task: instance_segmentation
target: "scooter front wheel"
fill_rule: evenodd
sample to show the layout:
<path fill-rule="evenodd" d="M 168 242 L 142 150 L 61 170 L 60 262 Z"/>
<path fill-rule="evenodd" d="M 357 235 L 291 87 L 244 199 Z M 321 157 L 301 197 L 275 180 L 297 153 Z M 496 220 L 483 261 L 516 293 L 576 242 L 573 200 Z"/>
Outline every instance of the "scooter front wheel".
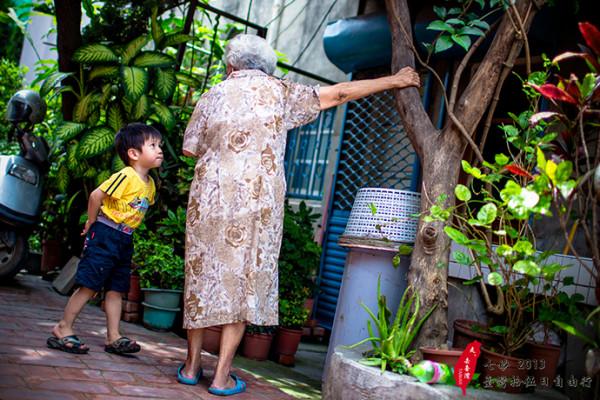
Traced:
<path fill-rule="evenodd" d="M 28 239 L 28 235 L 20 232 L 3 230 L 0 233 L 0 283 L 13 278 L 13 277 L 24 267 L 28 257 L 29 250 Z"/>

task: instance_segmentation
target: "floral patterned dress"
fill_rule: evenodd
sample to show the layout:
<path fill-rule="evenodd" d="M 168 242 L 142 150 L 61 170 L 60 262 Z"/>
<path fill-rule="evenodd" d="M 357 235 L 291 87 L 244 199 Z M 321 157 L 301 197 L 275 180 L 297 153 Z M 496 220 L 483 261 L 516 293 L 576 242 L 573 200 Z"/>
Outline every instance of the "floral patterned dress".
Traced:
<path fill-rule="evenodd" d="M 300 84 L 271 77 L 258 70 L 234 71 L 228 78 L 203 95 L 197 104 L 184 135 L 183 149 L 197 156 L 193 181 L 190 188 L 186 228 L 186 252 L 185 261 L 186 277 L 184 293 L 184 329 L 194 329 L 243 321 L 259 325 L 278 325 L 278 259 L 282 233 L 286 185 L 284 169 L 284 159 L 287 130 L 313 122 L 320 112 L 320 102 L 317 87 Z"/>

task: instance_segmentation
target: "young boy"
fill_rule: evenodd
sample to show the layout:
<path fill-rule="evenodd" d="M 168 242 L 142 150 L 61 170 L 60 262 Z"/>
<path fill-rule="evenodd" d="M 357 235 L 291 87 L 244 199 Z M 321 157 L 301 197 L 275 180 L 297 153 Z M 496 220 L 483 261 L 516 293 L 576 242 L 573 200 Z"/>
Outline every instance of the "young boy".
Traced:
<path fill-rule="evenodd" d="M 131 264 L 133 252 L 132 234 L 141 223 L 149 206 L 154 203 L 155 185 L 149 174 L 150 169 L 159 167 L 163 159 L 161 147 L 162 136 L 155 128 L 141 123 L 134 123 L 120 129 L 115 136 L 115 147 L 119 157 L 128 166 L 114 174 L 91 193 L 88 205 L 88 217 L 82 235 L 87 235 L 82 256 L 77 269 L 76 284 L 79 288 L 72 295 L 65 309 L 61 320 L 52 330 L 53 336 L 47 339 L 47 347 L 78 354 L 87 353 L 89 349 L 73 332 L 74 321 L 90 298 L 104 286 L 105 292 L 105 310 L 107 322 L 107 334 L 104 351 L 117 354 L 137 353 L 141 348 L 137 342 L 119 335 L 122 293 L 129 293 Z"/>

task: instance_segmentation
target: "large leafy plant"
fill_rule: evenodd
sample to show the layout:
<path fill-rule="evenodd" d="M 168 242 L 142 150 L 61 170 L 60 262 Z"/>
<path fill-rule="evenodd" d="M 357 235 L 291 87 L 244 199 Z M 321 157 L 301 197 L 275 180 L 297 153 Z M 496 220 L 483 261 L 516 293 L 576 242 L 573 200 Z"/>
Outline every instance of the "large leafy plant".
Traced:
<path fill-rule="evenodd" d="M 141 234 L 137 231 L 134 240 L 134 248 L 133 261 L 136 271 L 140 276 L 140 283 L 141 287 L 148 288 L 171 289 L 179 290 L 183 289 L 185 276 L 184 259 L 180 256 L 176 254 L 173 243 L 165 242 L 157 233 L 146 231 Z"/>
<path fill-rule="evenodd" d="M 556 196 L 556 206 L 558 217 L 565 239 L 574 255 L 581 262 L 582 255 L 572 243 L 571 229 L 578 229 L 583 233 L 593 268 L 587 267 L 586 263 L 581 263 L 596 280 L 597 288 L 600 281 L 600 210 L 600 143 L 598 125 L 600 90 L 600 31 L 589 23 L 579 23 L 579 29 L 587 45 L 580 45 L 582 52 L 566 52 L 554 58 L 553 63 L 557 67 L 565 59 L 578 58 L 584 60 L 588 70 L 581 80 L 572 72 L 567 79 L 557 74 L 557 83 L 546 82 L 539 84 L 531 84 L 532 89 L 551 102 L 552 109 L 534 114 L 529 121 L 533 125 L 547 124 L 548 128 L 561 134 L 553 143 L 552 154 L 554 158 L 568 162 L 568 168 L 562 168 L 550 161 L 542 166 L 548 169 L 557 169 L 547 177 L 564 196 Z M 558 181 L 566 175 L 570 178 L 564 182 Z M 568 228 L 574 220 L 574 228 Z"/>
<path fill-rule="evenodd" d="M 391 312 L 386 303 L 386 297 L 380 293 L 380 277 L 378 277 L 377 296 L 378 311 L 376 316 L 361 300 L 363 306 L 369 314 L 377 328 L 379 336 L 375 337 L 371 321 L 367 319 L 367 326 L 370 337 L 346 348 L 352 348 L 369 341 L 373 344 L 373 351 L 361 363 L 374 366 L 380 366 L 383 373 L 387 368 L 398 373 L 409 373 L 413 370 L 410 358 L 415 351 L 409 349 L 413 340 L 418 333 L 420 327 L 436 306 L 433 306 L 417 323 L 417 318 L 419 310 L 419 297 L 416 291 L 409 298 L 410 286 L 403 294 L 394 320 L 390 325 Z"/>
<path fill-rule="evenodd" d="M 316 276 L 320 262 L 321 246 L 313 239 L 314 225 L 320 214 L 314 213 L 312 207 L 307 207 L 304 201 L 300 202 L 296 211 L 286 200 L 285 207 L 283 233 L 279 261 L 279 275 L 280 297 L 292 296 L 305 290 L 309 296 L 314 294 L 317 287 Z"/>
<path fill-rule="evenodd" d="M 65 192 L 71 177 L 90 179 L 96 184 L 107 178 L 109 174 L 123 166 L 112 150 L 116 131 L 127 123 L 141 121 L 157 125 L 165 134 L 176 127 L 178 108 L 168 105 L 179 84 L 198 89 L 202 83 L 196 76 L 177 71 L 177 61 L 169 52 L 169 47 L 197 40 L 194 36 L 182 34 L 177 31 L 167 33 L 162 29 L 155 7 L 151 19 L 151 34 L 138 36 L 125 45 L 114 45 L 99 43 L 89 43 L 78 49 L 72 59 L 81 64 L 80 73 L 76 78 L 76 87 L 62 86 L 59 91 L 71 90 L 79 98 L 74 109 L 72 121 L 63 121 L 56 130 L 53 149 L 65 148 L 55 158 L 58 164 L 58 187 Z M 42 88 L 42 94 L 46 93 L 51 87 L 71 74 L 54 73 Z M 178 160 L 172 145 L 165 143 L 174 160 Z"/>

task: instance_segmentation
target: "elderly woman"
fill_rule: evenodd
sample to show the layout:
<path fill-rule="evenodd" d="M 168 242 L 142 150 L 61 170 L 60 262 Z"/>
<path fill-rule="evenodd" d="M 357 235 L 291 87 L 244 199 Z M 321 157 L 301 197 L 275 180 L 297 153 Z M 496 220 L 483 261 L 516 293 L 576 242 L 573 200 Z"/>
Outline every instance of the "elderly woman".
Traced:
<path fill-rule="evenodd" d="M 284 172 L 284 157 L 287 131 L 314 121 L 320 111 L 383 90 L 419 85 L 419 76 L 408 66 L 392 76 L 320 87 L 295 83 L 287 79 L 281 80 L 271 76 L 276 68 L 277 55 L 264 39 L 253 35 L 238 35 L 229 42 L 226 48 L 227 78 L 202 96 L 198 102 L 184 135 L 183 154 L 197 159 L 193 181 L 190 188 L 186 229 L 186 280 L 184 294 L 184 324 L 188 337 L 188 353 L 186 361 L 178 370 L 178 381 L 185 384 L 195 384 L 202 375 L 201 350 L 205 327 L 223 325 L 219 357 L 210 389 L 212 394 L 227 395 L 244 391 L 246 385 L 229 371 L 234 354 L 243 336 L 246 324 L 278 325 L 278 259 L 282 233 L 286 184 Z"/>

